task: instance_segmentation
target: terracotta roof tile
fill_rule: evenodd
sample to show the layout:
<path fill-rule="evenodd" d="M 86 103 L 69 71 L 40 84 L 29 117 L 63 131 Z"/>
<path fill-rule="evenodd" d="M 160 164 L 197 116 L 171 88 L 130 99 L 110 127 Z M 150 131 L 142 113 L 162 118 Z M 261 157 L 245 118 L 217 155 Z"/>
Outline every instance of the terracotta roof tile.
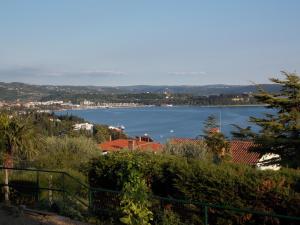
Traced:
<path fill-rule="evenodd" d="M 101 149 L 104 151 L 118 151 L 124 149 L 128 149 L 129 145 L 129 141 L 133 141 L 135 146 L 134 149 L 143 150 L 147 150 L 158 151 L 162 149 L 162 145 L 160 143 L 152 142 L 140 141 L 136 140 L 124 139 L 116 139 L 118 140 L 109 141 L 99 144 L 100 149 Z"/>
<path fill-rule="evenodd" d="M 232 161 L 236 163 L 240 163 L 245 164 L 252 165 L 257 164 L 262 155 L 256 152 L 252 152 L 251 149 L 251 148 L 256 146 L 255 145 L 252 141 L 245 141 L 235 140 L 230 142 L 230 149 L 232 156 Z"/>
<path fill-rule="evenodd" d="M 252 150 L 250 149 L 256 145 L 251 141 L 232 140 L 234 141 L 230 141 L 230 151 L 232 155 L 232 162 L 237 163 L 245 164 L 249 165 L 253 165 L 257 163 L 261 157 L 261 154 L 254 152 L 250 151 Z M 192 143 L 196 144 L 201 142 L 204 140 L 185 138 L 174 138 L 169 141 L 173 144 L 188 143 Z"/>
<path fill-rule="evenodd" d="M 184 138 L 172 138 L 171 140 L 170 138 L 170 143 L 173 144 L 189 143 L 195 143 L 193 144 L 201 143 L 204 141 L 200 139 Z"/>

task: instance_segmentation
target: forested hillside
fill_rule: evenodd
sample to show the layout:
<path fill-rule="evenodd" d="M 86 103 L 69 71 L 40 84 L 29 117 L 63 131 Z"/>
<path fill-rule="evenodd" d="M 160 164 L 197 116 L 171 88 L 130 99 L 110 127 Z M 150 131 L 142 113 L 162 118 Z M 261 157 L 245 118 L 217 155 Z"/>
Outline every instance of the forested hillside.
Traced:
<path fill-rule="evenodd" d="M 122 100 L 127 98 L 132 102 L 136 102 L 135 99 L 139 99 L 144 97 L 154 99 L 158 99 L 163 97 L 164 93 L 173 94 L 173 95 L 182 96 L 181 98 L 191 98 L 188 96 L 200 96 L 223 95 L 235 95 L 248 94 L 256 91 L 257 87 L 254 85 L 218 85 L 196 86 L 128 86 L 112 87 L 90 86 L 63 86 L 41 85 L 32 85 L 21 83 L 6 83 L 0 82 L 0 101 L 30 100 L 34 101 L 47 100 L 51 100 L 55 99 L 60 100 L 87 99 L 98 101 L 115 101 L 122 102 Z M 279 91 L 280 87 L 279 85 L 268 84 L 264 84 L 260 86 L 268 91 L 273 92 Z M 151 95 L 142 95 L 146 93 Z"/>

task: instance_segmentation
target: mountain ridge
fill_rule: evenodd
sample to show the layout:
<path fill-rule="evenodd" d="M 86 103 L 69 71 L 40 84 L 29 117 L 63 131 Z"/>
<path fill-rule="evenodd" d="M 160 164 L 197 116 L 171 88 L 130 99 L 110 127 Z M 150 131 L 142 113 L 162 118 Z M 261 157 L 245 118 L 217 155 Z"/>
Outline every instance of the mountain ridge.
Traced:
<path fill-rule="evenodd" d="M 197 96 L 202 96 L 234 94 L 249 94 L 257 91 L 257 85 L 236 85 L 220 84 L 204 85 L 200 86 L 196 85 L 141 85 L 119 86 L 95 86 L 91 85 L 87 86 L 85 85 L 81 86 L 59 85 L 34 85 L 18 82 L 14 82 L 10 83 L 0 82 L 0 101 L 29 100 L 40 100 L 52 96 L 58 96 L 67 94 L 70 95 L 88 95 L 99 95 L 129 94 L 153 93 L 158 94 L 168 93 L 173 94 L 189 94 Z M 280 89 L 280 85 L 270 84 L 259 84 L 264 90 L 271 92 L 278 92 Z"/>

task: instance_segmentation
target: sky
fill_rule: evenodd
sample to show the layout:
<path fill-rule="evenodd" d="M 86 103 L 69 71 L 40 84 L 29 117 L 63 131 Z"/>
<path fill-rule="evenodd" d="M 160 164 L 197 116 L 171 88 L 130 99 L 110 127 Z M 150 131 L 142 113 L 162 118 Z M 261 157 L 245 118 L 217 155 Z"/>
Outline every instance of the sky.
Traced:
<path fill-rule="evenodd" d="M 284 70 L 292 72 L 300 72 L 300 0 L 294 0 L 181 0 L 51 0 L 47 1 L 35 0 L 0 0 L 0 82 L 23 82 L 33 84 L 76 85 L 121 86 L 126 85 L 191 85 L 268 83 L 270 77 L 280 77 L 280 71 Z"/>

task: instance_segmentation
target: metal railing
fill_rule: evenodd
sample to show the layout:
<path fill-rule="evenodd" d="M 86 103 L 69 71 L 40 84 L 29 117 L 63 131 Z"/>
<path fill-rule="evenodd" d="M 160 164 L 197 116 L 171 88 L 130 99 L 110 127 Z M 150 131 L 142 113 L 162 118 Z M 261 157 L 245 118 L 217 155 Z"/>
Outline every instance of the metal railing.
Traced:
<path fill-rule="evenodd" d="M 67 173 L 60 171 L 35 169 L 27 168 L 10 168 L 0 167 L 0 186 L 5 186 L 2 182 L 5 168 L 10 171 L 9 177 L 10 181 L 8 185 L 12 193 L 11 194 L 12 201 L 14 201 L 28 204 L 34 207 L 43 202 L 49 204 L 60 200 L 63 208 L 67 207 L 67 200 L 71 200 L 73 204 L 80 205 L 81 209 L 86 213 L 96 215 L 106 213 L 114 214 L 118 212 L 122 192 L 100 188 L 93 188 Z M 297 216 L 283 215 L 267 212 L 258 211 L 251 209 L 243 209 L 225 205 L 214 204 L 203 202 L 192 201 L 175 199 L 156 196 L 151 196 L 150 198 L 152 205 L 153 213 L 170 209 L 175 212 L 184 220 L 192 224 L 190 218 L 197 215 L 202 221 L 194 224 L 214 224 L 217 217 L 235 218 L 235 222 L 244 219 L 259 221 L 257 224 L 300 224 L 300 217 Z M 23 199 L 19 196 L 27 196 L 28 197 Z"/>

